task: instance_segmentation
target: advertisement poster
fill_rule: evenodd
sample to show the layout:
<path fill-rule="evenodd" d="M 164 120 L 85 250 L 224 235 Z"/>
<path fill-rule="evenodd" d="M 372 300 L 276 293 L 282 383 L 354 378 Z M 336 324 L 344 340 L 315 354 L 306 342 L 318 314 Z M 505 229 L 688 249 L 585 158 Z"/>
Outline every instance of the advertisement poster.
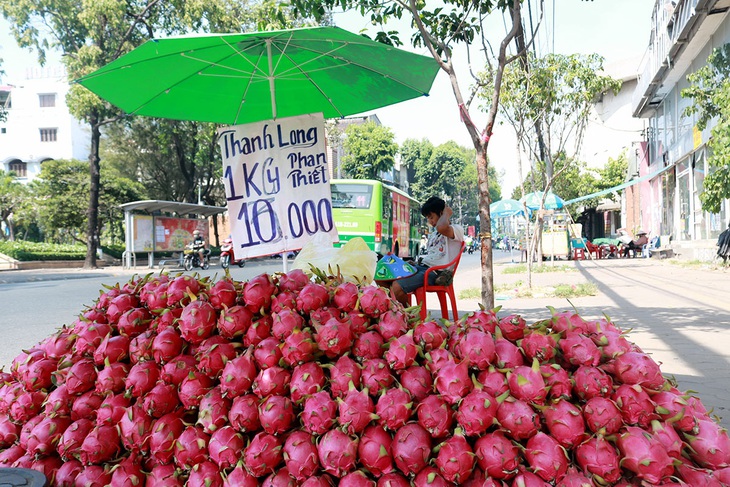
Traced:
<path fill-rule="evenodd" d="M 231 231 L 237 257 L 248 258 L 299 249 L 317 233 L 329 233 L 335 242 L 338 238 L 332 215 L 331 193 L 325 151 L 324 116 L 320 113 L 222 128 L 218 130 L 223 164 L 223 178 L 231 224 Z"/>
<path fill-rule="evenodd" d="M 153 252 L 153 216 L 137 215 L 133 215 L 133 252 Z"/>
<path fill-rule="evenodd" d="M 154 223 L 155 229 L 155 251 L 180 251 L 184 250 L 185 246 L 193 240 L 193 231 L 198 229 L 209 245 L 207 220 L 195 219 L 188 219 L 161 217 L 155 217 Z"/>

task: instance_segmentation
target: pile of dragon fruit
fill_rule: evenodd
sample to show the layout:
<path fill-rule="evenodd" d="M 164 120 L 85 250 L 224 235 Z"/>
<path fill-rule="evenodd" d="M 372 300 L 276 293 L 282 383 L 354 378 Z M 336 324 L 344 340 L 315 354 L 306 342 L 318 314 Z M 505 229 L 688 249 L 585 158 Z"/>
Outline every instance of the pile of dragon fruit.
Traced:
<path fill-rule="evenodd" d="M 529 325 L 517 314 L 499 318 L 495 309 L 472 312 L 455 323 L 419 320 L 417 309 L 401 307 L 382 287 L 356 285 L 328 275 L 311 281 L 302 271 L 259 276 L 242 283 L 225 278 L 216 282 L 190 275 L 134 277 L 129 283 L 108 288 L 76 321 L 20 355 L 3 375 L 0 390 L 0 466 L 37 469 L 55 486 L 392 486 L 630 486 L 683 485 L 708 487 L 730 485 L 730 439 L 697 398 L 683 393 L 663 377 L 656 362 L 630 342 L 610 320 L 586 321 L 573 312 L 553 312 L 549 319 Z"/>

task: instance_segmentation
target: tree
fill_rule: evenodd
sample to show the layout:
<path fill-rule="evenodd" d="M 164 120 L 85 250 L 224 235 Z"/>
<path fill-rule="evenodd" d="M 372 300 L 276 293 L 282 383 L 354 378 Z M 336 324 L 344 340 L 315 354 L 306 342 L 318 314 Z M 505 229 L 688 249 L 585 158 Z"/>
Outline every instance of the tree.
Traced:
<path fill-rule="evenodd" d="M 456 104 L 462 114 L 461 118 L 475 148 L 479 190 L 480 232 L 483 237 L 481 253 L 482 275 L 482 304 L 491 309 L 494 305 L 493 272 L 493 259 L 489 236 L 491 224 L 489 209 L 489 178 L 487 150 L 500 99 L 504 68 L 517 57 L 507 55 L 508 46 L 520 30 L 522 6 L 521 0 L 486 0 L 478 2 L 462 0 L 444 0 L 427 7 L 427 2 L 395 0 L 293 0 L 299 13 L 316 17 L 326 15 L 334 9 L 355 10 L 370 18 L 372 24 L 381 29 L 375 36 L 376 40 L 389 44 L 400 45 L 400 32 L 387 29 L 387 22 L 392 19 L 408 18 L 414 31 L 410 41 L 414 47 L 425 47 L 443 72 L 449 77 Z M 492 96 L 483 126 L 479 127 L 473 122 L 470 112 L 474 91 L 465 94 L 462 90 L 454 60 L 454 49 L 463 45 L 467 50 L 474 46 L 476 52 L 470 52 L 470 64 L 487 66 L 490 74 L 488 78 Z M 489 14 L 506 11 L 509 18 L 506 26 L 507 32 L 495 53 L 488 39 L 484 24 Z M 476 90 L 481 89 L 485 83 L 475 79 Z M 542 2 L 539 2 L 538 15 L 541 19 Z"/>
<path fill-rule="evenodd" d="M 88 195 L 90 182 L 84 174 L 85 162 L 77 160 L 50 160 L 43 163 L 39 177 L 31 183 L 32 194 L 30 199 L 38 221 L 46 234 L 59 241 L 71 240 L 86 244 L 84 231 L 87 227 L 87 215 L 83 208 Z M 102 164 L 100 178 L 101 197 L 99 204 L 99 216 L 94 234 L 100 235 L 105 227 L 109 239 L 117 242 L 122 241 L 123 232 L 122 227 L 123 215 L 119 205 L 131 201 L 143 199 L 145 194 L 143 185 L 139 183 L 120 176 L 112 169 Z"/>
<path fill-rule="evenodd" d="M 35 0 L 0 0 L 0 11 L 9 22 L 16 40 L 21 47 L 36 48 L 41 65 L 45 62 L 47 49 L 58 49 L 62 54 L 69 78 L 74 79 L 90 73 L 114 60 L 143 42 L 154 37 L 194 31 L 211 31 L 234 32 L 254 27 L 257 21 L 265 17 L 273 19 L 271 26 L 275 27 L 285 22 L 287 17 L 287 8 L 270 1 L 251 3 L 241 0 L 111 0 L 103 2 L 80 2 L 72 0 L 59 0 L 52 2 L 39 2 Z M 96 267 L 96 251 L 98 244 L 100 180 L 100 143 L 102 127 L 119 120 L 120 112 L 79 85 L 72 85 L 66 100 L 71 114 L 88 125 L 90 134 L 89 177 L 90 181 L 88 194 L 86 240 L 87 248 L 85 267 Z"/>
<path fill-rule="evenodd" d="M 707 161 L 709 169 L 704 181 L 700 199 L 703 209 L 712 213 L 719 213 L 724 199 L 730 198 L 730 43 L 715 49 L 708 58 L 706 65 L 688 76 L 690 87 L 682 90 L 681 96 L 692 99 L 694 103 L 685 110 L 685 116 L 698 115 L 697 127 L 703 131 L 713 120 L 717 122 L 711 130 L 711 136 L 708 142 L 708 156 Z"/>
<path fill-rule="evenodd" d="M 14 220 L 13 216 L 26 196 L 26 188 L 22 183 L 18 182 L 13 172 L 5 172 L 0 170 L 0 219 L 5 225 L 7 229 L 7 237 L 10 241 L 15 239 L 14 226 Z M 6 239 L 6 234 L 2 232 L 2 239 Z"/>
<path fill-rule="evenodd" d="M 387 172 L 393 169 L 398 148 L 394 135 L 390 128 L 378 125 L 373 122 L 368 122 L 361 124 L 353 124 L 346 127 L 343 145 L 345 153 L 342 159 L 342 168 L 345 173 L 356 179 L 377 179 L 381 173 Z"/>
<path fill-rule="evenodd" d="M 408 181 L 414 182 L 416 179 L 416 167 L 420 164 L 422 164 L 430 158 L 434 148 L 433 144 L 427 139 L 424 138 L 419 141 L 415 139 L 406 139 L 401 146 L 399 150 L 401 158 L 401 165 L 407 167 Z"/>
<path fill-rule="evenodd" d="M 201 201 L 210 205 L 225 205 L 225 197 L 221 181 L 222 169 L 220 153 L 216 139 L 216 124 L 137 117 L 107 128 L 103 142 L 103 154 L 105 160 L 127 178 L 139 180 L 147 189 L 150 199 L 196 203 L 199 195 Z"/>

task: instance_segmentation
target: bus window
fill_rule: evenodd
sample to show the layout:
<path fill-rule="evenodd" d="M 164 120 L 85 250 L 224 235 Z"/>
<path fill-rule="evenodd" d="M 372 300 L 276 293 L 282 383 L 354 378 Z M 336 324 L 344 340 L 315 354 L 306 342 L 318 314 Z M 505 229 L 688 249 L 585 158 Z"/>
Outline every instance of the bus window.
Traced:
<path fill-rule="evenodd" d="M 373 187 L 371 185 L 351 184 L 346 184 L 338 183 L 336 184 L 331 184 L 332 204 L 333 208 L 348 208 L 369 209 L 371 205 Z"/>

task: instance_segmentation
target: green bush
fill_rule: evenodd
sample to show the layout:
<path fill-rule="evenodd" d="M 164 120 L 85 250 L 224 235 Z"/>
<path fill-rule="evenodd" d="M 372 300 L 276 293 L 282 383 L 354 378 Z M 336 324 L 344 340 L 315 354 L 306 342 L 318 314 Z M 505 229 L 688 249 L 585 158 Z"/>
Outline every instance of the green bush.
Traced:
<path fill-rule="evenodd" d="M 84 260 L 86 252 L 86 247 L 79 245 L 67 245 L 43 243 L 39 243 L 24 241 L 0 241 L 0 253 L 1 253 L 20 261 L 53 260 Z"/>

